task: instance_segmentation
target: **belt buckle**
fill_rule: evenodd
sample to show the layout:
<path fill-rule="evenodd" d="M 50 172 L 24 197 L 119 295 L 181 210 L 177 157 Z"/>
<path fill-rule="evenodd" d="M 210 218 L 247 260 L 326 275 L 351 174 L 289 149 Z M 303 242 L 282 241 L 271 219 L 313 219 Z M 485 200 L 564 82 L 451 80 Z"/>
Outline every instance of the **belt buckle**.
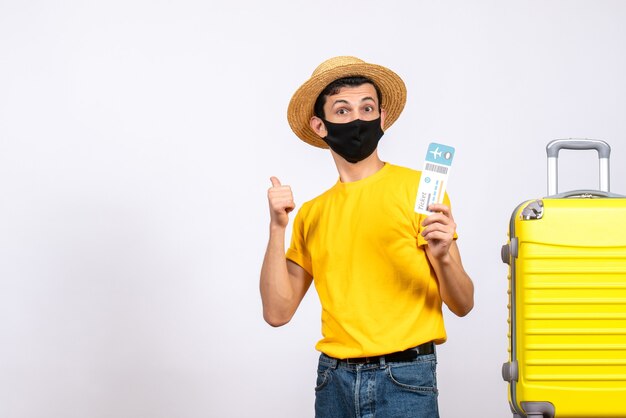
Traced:
<path fill-rule="evenodd" d="M 378 362 L 379 356 L 375 356 L 373 357 L 367 357 L 351 358 L 347 358 L 345 362 L 349 365 L 351 365 L 370 364 L 374 362 Z"/>

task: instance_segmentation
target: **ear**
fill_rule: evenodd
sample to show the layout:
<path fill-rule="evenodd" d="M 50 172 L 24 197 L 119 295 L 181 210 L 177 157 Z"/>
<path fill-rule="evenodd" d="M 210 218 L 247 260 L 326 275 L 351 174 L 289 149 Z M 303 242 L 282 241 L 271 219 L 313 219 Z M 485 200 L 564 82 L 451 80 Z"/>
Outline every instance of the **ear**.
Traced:
<path fill-rule="evenodd" d="M 380 112 L 381 124 L 381 128 L 384 132 L 385 128 L 385 123 L 386 113 L 385 109 L 382 109 L 381 107 Z"/>
<path fill-rule="evenodd" d="M 326 138 L 327 134 L 326 128 L 322 119 L 316 116 L 312 116 L 310 120 L 310 125 L 313 130 L 316 134 L 322 138 Z"/>

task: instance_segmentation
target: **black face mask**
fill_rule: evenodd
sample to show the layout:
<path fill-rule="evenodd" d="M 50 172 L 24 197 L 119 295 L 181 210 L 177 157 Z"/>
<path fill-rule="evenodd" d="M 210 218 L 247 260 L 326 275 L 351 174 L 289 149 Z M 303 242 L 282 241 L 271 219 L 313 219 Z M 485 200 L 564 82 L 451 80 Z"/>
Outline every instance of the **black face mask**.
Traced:
<path fill-rule="evenodd" d="M 351 163 L 356 163 L 370 156 L 376 148 L 380 139 L 384 133 L 381 127 L 381 117 L 371 121 L 366 121 L 358 119 L 350 122 L 341 124 L 324 121 L 328 134 L 323 140 L 327 143 L 332 150 Z"/>

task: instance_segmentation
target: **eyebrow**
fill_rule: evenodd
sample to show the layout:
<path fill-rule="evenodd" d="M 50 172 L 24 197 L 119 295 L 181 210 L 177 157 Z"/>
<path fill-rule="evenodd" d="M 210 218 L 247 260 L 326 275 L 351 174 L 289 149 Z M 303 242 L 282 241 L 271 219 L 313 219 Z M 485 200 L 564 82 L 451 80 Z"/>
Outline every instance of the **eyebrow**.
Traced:
<path fill-rule="evenodd" d="M 338 104 L 349 104 L 349 102 L 347 100 L 343 99 L 339 99 L 335 101 L 334 101 L 332 105 L 333 107 Z M 369 100 L 373 101 L 375 104 L 376 102 L 373 97 L 369 96 L 367 96 L 360 100 L 361 103 Z"/>

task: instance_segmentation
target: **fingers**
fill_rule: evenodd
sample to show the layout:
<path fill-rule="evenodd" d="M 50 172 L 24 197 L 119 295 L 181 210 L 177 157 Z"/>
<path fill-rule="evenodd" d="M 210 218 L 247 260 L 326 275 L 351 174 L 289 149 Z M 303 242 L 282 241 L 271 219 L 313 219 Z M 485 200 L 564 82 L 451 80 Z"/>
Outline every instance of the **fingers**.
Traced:
<path fill-rule="evenodd" d="M 447 218 L 453 219 L 450 207 L 446 205 L 442 204 L 430 204 L 428 208 L 429 211 L 435 213 L 440 213 L 444 214 Z"/>
<path fill-rule="evenodd" d="M 449 232 L 445 231 L 426 231 L 426 230 L 421 233 L 426 241 L 435 241 L 448 242 L 452 242 L 453 238 L 453 234 Z"/>
<path fill-rule="evenodd" d="M 430 225 L 422 230 L 421 234 L 426 240 L 437 239 L 453 239 L 455 231 L 452 227 L 438 223 Z"/>
<path fill-rule="evenodd" d="M 449 256 L 449 250 L 454 240 L 455 225 L 446 224 L 439 222 L 435 222 L 425 227 L 421 234 L 428 244 L 428 247 L 431 255 L 437 259 Z M 442 215 L 437 214 L 440 216 L 448 220 L 450 219 Z M 430 215 L 434 217 L 437 215 Z"/>
<path fill-rule="evenodd" d="M 451 240 L 456 230 L 456 224 L 454 221 L 449 207 L 441 204 L 431 204 L 428 209 L 434 213 L 428 216 L 422 223 L 423 228 L 422 236 L 428 240 Z"/>
<path fill-rule="evenodd" d="M 422 226 L 427 226 L 434 223 L 439 222 L 446 224 L 452 224 L 456 227 L 450 208 L 446 205 L 440 204 L 431 204 L 427 209 L 433 213 L 422 222 Z"/>
<path fill-rule="evenodd" d="M 269 194 L 270 206 L 272 210 L 277 211 L 283 211 L 287 213 L 291 212 L 295 207 L 295 204 L 291 190 L 292 189 L 285 189 L 283 190 L 270 190 Z"/>
<path fill-rule="evenodd" d="M 286 205 L 286 207 L 290 207 L 289 211 L 295 207 L 293 200 L 293 195 L 290 186 L 283 186 L 280 181 L 277 177 L 272 176 L 270 179 L 272 183 L 272 187 L 268 191 L 268 197 L 270 198 L 270 202 L 281 206 Z"/>

